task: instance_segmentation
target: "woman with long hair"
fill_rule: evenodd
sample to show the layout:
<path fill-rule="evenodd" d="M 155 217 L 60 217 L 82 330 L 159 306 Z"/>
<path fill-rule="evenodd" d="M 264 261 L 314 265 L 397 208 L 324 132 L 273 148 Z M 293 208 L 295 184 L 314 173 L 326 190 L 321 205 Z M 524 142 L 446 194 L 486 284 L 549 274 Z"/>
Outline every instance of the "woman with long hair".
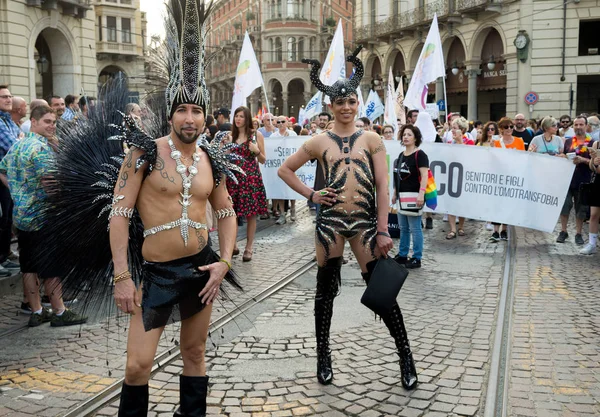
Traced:
<path fill-rule="evenodd" d="M 232 151 L 244 158 L 238 161 L 239 165 L 244 171 L 247 176 L 238 178 L 238 184 L 228 179 L 227 186 L 230 195 L 233 201 L 233 205 L 237 215 L 246 218 L 247 228 L 247 242 L 242 258 L 245 263 L 252 260 L 253 246 L 257 222 L 256 215 L 266 215 L 268 211 L 265 190 L 258 163 L 265 163 L 266 159 L 264 139 L 261 133 L 253 130 L 251 112 L 246 106 L 239 106 L 234 113 L 234 121 L 231 134 L 232 142 L 241 146 Z M 236 243 L 233 254 L 240 254 Z"/>
<path fill-rule="evenodd" d="M 493 136 L 499 136 L 499 131 L 497 123 L 493 121 L 489 121 L 484 125 L 481 137 L 477 140 L 476 146 L 489 147 L 493 147 L 493 140 L 494 140 Z"/>

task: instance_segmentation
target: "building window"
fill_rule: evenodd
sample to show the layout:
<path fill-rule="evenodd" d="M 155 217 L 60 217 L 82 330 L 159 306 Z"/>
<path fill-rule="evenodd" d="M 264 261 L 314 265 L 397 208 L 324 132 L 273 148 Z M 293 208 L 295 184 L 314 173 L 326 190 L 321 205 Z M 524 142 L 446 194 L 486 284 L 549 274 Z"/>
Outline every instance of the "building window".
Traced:
<path fill-rule="evenodd" d="M 297 47 L 296 38 L 291 36 L 288 40 L 287 45 L 288 61 L 297 61 Z"/>
<path fill-rule="evenodd" d="M 286 0 L 287 7 L 286 8 L 286 16 L 289 18 L 297 18 L 299 17 L 298 8 L 298 0 Z"/>
<path fill-rule="evenodd" d="M 276 62 L 276 58 L 275 47 L 273 39 L 271 39 L 273 38 L 269 39 L 269 43 L 270 59 L 271 62 Z"/>
<path fill-rule="evenodd" d="M 275 62 L 279 62 L 283 61 L 283 55 L 281 38 L 276 38 L 275 43 L 275 58 L 276 56 Z"/>
<path fill-rule="evenodd" d="M 102 16 L 98 16 L 98 40 L 101 42 L 103 39 L 102 26 Z"/>
<path fill-rule="evenodd" d="M 584 21 L 580 21 L 579 34 L 578 56 L 599 55 L 600 53 L 600 37 L 597 36 L 597 30 L 600 20 L 588 20 Z"/>
<path fill-rule="evenodd" d="M 121 22 L 122 40 L 123 43 L 131 43 L 131 20 L 128 18 L 121 18 Z"/>
<path fill-rule="evenodd" d="M 282 16 L 282 3 L 280 3 L 284 0 L 275 0 L 276 2 L 276 8 L 275 6 L 276 12 L 276 17 L 281 18 Z"/>
<path fill-rule="evenodd" d="M 112 16 L 108 16 L 106 17 L 107 27 L 107 41 L 110 42 L 117 42 L 117 21 L 116 17 Z"/>

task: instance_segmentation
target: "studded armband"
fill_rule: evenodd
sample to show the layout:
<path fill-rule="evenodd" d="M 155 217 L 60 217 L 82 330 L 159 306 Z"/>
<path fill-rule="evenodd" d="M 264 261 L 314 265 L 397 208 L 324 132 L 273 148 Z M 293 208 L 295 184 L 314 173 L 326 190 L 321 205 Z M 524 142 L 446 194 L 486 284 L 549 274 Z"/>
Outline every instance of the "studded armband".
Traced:
<path fill-rule="evenodd" d="M 123 207 L 119 206 L 116 206 L 111 209 L 109 216 L 109 220 L 113 217 L 117 217 L 115 216 L 130 218 L 133 216 L 134 209 L 132 208 Z"/>
<path fill-rule="evenodd" d="M 215 211 L 215 214 L 218 221 L 227 217 L 233 217 L 237 216 L 235 210 L 231 207 L 227 208 L 223 208 Z"/>

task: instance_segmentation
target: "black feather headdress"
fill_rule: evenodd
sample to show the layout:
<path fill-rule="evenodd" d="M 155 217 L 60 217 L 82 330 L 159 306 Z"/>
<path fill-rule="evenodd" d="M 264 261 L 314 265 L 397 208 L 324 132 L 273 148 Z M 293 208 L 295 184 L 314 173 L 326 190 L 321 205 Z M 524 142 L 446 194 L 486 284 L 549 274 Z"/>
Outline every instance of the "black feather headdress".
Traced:
<path fill-rule="evenodd" d="M 333 100 L 339 97 L 348 97 L 353 94 L 357 94 L 357 89 L 364 74 L 364 68 L 362 62 L 357 56 L 363 45 L 359 45 L 352 55 L 347 56 L 346 60 L 355 66 L 355 72 L 351 79 L 338 80 L 331 86 L 326 85 L 320 80 L 319 71 L 321 67 L 321 63 L 317 60 L 311 59 L 303 59 L 302 62 L 312 65 L 310 76 L 311 81 L 315 87 Z"/>
<path fill-rule="evenodd" d="M 170 0 L 167 6 L 167 16 L 165 21 L 166 37 L 167 69 L 169 80 L 165 94 L 167 106 L 167 113 L 170 118 L 179 104 L 196 104 L 203 108 L 205 113 L 210 103 L 210 97 L 205 81 L 205 43 L 207 30 L 206 23 L 213 6 L 212 0 L 206 4 L 201 0 Z"/>

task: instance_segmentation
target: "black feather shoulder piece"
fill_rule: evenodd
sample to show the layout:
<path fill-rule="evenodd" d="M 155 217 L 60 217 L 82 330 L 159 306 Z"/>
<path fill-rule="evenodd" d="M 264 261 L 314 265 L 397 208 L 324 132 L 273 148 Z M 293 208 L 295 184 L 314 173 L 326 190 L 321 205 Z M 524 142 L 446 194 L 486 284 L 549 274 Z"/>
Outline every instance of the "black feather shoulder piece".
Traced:
<path fill-rule="evenodd" d="M 236 162 L 244 158 L 231 151 L 240 146 L 238 145 L 231 143 L 226 144 L 222 141 L 228 134 L 228 132 L 218 132 L 212 141 L 208 142 L 205 135 L 201 136 L 198 141 L 198 146 L 208 154 L 212 168 L 215 187 L 218 187 L 224 175 L 229 178 L 237 184 L 238 180 L 235 173 L 245 177 L 245 172 L 240 168 Z"/>

